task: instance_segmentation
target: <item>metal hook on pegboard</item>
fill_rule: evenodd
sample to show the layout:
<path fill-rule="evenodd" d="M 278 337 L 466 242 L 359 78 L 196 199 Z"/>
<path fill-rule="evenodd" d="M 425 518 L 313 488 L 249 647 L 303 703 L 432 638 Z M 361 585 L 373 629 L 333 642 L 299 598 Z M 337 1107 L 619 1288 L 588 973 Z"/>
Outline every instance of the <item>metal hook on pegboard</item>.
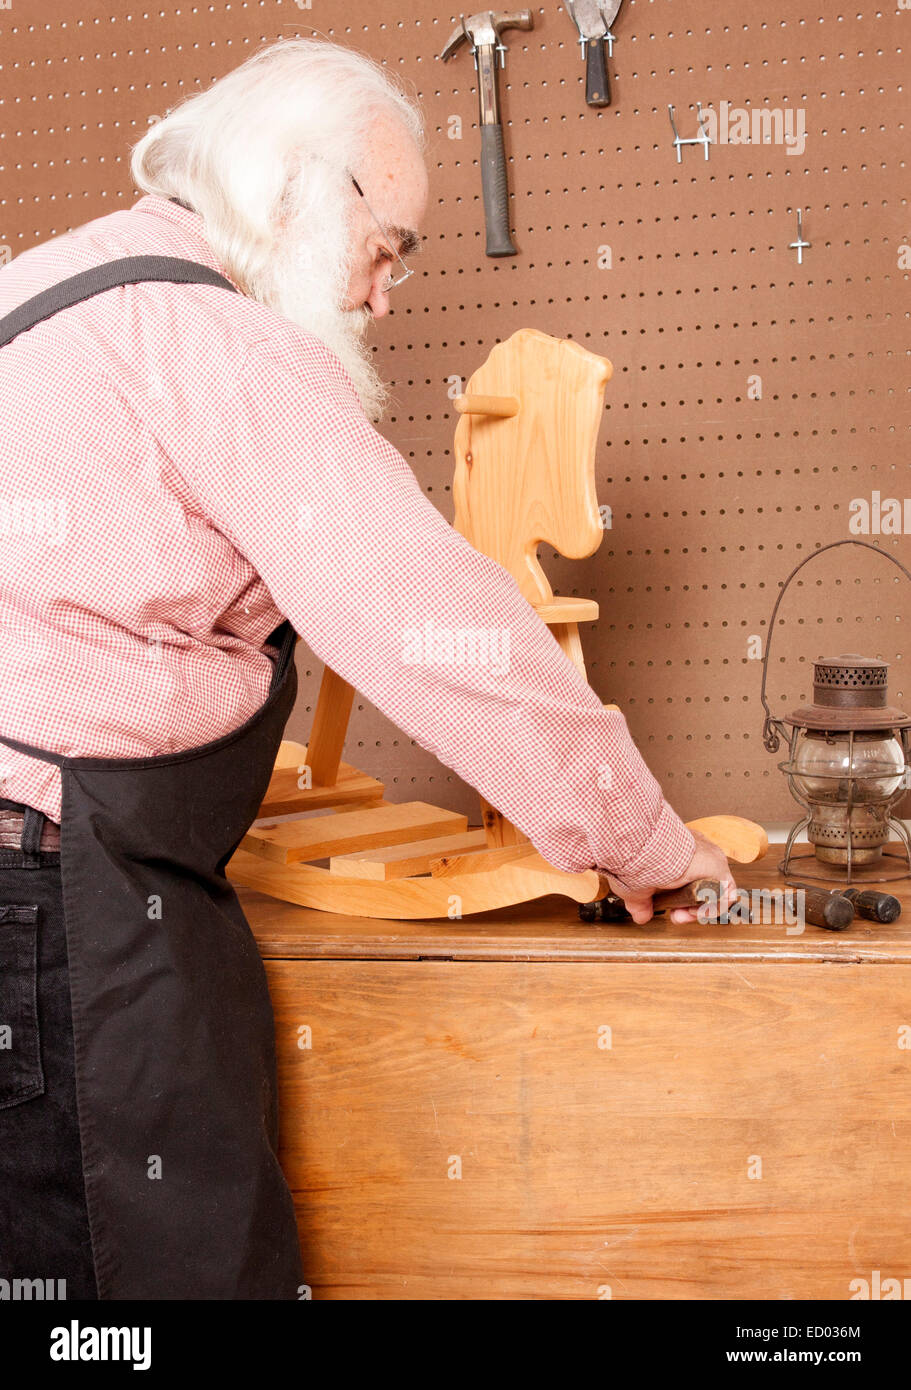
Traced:
<path fill-rule="evenodd" d="M 797 240 L 789 245 L 789 249 L 797 249 L 797 255 L 798 265 L 802 265 L 802 257 L 804 249 L 809 249 L 812 244 L 803 239 L 802 224 L 802 209 L 797 208 Z"/>
<path fill-rule="evenodd" d="M 675 121 L 675 107 L 669 103 L 668 108 L 670 121 L 674 136 L 673 142 L 676 152 L 677 162 L 682 163 L 681 147 L 688 145 L 703 144 L 705 160 L 709 160 L 709 147 L 711 143 L 704 120 L 701 102 L 697 102 L 697 117 L 699 128 L 699 133 L 696 137 L 682 138 L 679 133 Z"/>

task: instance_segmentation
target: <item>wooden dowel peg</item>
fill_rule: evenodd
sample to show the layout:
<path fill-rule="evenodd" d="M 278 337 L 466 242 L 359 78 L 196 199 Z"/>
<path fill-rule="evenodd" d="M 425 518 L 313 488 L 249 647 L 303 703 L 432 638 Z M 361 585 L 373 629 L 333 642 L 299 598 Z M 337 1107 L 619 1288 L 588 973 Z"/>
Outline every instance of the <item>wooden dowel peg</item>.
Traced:
<path fill-rule="evenodd" d="M 484 415 L 503 418 L 515 416 L 518 412 L 520 404 L 518 398 L 511 396 L 492 396 L 463 394 L 454 397 L 454 406 L 458 413 Z"/>

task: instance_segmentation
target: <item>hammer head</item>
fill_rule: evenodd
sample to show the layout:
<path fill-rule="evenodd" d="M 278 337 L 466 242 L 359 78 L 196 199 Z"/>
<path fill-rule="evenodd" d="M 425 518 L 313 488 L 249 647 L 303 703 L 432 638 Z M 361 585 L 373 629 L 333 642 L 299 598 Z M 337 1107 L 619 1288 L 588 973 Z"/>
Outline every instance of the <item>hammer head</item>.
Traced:
<path fill-rule="evenodd" d="M 453 31 L 441 54 L 442 61 L 448 60 L 465 41 L 474 49 L 487 46 L 493 47 L 498 44 L 500 35 L 505 29 L 514 28 L 529 30 L 533 27 L 533 19 L 530 9 L 518 12 L 508 13 L 488 11 L 475 13 L 469 17 L 461 16 L 460 23 Z"/>

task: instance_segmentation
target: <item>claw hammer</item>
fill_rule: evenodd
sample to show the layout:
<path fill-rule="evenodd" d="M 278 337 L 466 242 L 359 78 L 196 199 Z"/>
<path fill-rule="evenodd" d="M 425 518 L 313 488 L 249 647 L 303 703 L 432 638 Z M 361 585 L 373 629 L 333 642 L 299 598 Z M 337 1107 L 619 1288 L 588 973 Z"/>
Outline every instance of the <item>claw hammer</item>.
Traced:
<path fill-rule="evenodd" d="M 497 88 L 497 53 L 504 68 L 506 48 L 500 37 L 503 31 L 510 28 L 529 30 L 534 26 L 530 9 L 514 13 L 479 12 L 467 18 L 463 15 L 442 51 L 441 58 L 446 62 L 464 42 L 469 44 L 479 76 L 482 187 L 486 227 L 486 254 L 491 257 L 516 255 L 517 251 L 510 237 L 506 164 Z"/>

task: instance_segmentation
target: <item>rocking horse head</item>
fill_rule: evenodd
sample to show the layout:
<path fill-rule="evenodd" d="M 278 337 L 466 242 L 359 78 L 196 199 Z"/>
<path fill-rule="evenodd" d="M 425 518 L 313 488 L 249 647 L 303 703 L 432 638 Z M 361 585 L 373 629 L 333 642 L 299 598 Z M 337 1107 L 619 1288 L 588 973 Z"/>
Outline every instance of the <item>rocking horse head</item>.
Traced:
<path fill-rule="evenodd" d="M 569 559 L 592 555 L 604 536 L 595 488 L 595 450 L 603 406 L 604 389 L 612 374 L 612 363 L 567 339 L 560 339 L 526 328 L 493 348 L 484 364 L 470 377 L 465 395 L 455 399 L 461 418 L 455 431 L 454 526 L 477 549 L 499 562 L 513 575 L 524 597 L 531 602 L 551 600 L 554 592 L 536 556 L 537 545 L 545 541 Z"/>

